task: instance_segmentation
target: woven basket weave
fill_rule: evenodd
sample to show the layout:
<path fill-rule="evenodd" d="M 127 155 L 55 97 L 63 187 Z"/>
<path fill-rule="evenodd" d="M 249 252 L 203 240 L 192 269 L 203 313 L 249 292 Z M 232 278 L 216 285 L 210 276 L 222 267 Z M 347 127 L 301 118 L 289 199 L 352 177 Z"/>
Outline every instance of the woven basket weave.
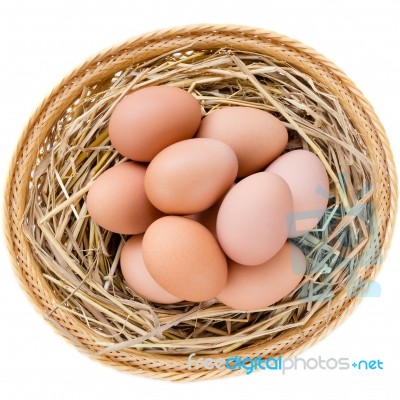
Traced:
<path fill-rule="evenodd" d="M 64 112 L 81 94 L 82 88 L 104 80 L 116 72 L 183 48 L 195 50 L 213 50 L 226 48 L 260 54 L 282 61 L 311 77 L 322 86 L 329 88 L 329 92 L 338 99 L 341 107 L 359 133 L 374 167 L 376 188 L 373 200 L 379 227 L 378 235 L 381 259 L 385 257 L 392 236 L 397 206 L 397 178 L 388 140 L 381 124 L 369 103 L 348 77 L 333 64 L 312 49 L 296 41 L 272 32 L 240 26 L 198 25 L 160 31 L 143 35 L 101 53 L 87 61 L 62 81 L 43 102 L 32 116 L 23 133 L 13 158 L 5 198 L 5 226 L 8 245 L 16 273 L 23 287 L 41 314 L 46 316 L 60 299 L 56 298 L 48 283 L 43 277 L 41 264 L 33 253 L 30 243 L 21 226 L 24 222 L 29 198 L 29 183 L 41 144 Z M 187 354 L 153 353 L 131 348 L 100 354 L 106 339 L 92 330 L 82 321 L 61 309 L 56 309 L 49 320 L 58 331 L 78 348 L 98 360 L 123 370 L 150 376 L 174 380 L 208 379 L 244 372 L 224 370 L 187 370 Z M 361 296 L 349 296 L 344 289 L 299 327 L 288 329 L 267 340 L 263 338 L 251 344 L 224 354 L 225 358 L 236 354 L 243 357 L 256 357 L 293 356 L 322 338 L 333 329 L 351 312 Z M 358 277 L 362 280 L 373 280 L 380 267 L 375 264 L 372 268 L 364 268 Z M 209 356 L 217 359 L 220 355 L 213 353 Z"/>

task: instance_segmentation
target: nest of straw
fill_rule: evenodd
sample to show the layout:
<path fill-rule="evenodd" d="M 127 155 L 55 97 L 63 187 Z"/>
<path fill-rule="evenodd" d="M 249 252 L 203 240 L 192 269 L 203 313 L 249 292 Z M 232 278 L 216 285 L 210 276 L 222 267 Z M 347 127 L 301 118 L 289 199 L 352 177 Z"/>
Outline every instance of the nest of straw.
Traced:
<path fill-rule="evenodd" d="M 321 56 L 300 44 L 272 33 L 236 27 L 200 27 L 155 33 L 136 39 L 100 55 L 77 70 L 47 99 L 28 125 L 16 154 L 10 177 L 10 189 L 5 196 L 9 223 L 6 229 L 15 266 L 22 283 L 47 320 L 84 352 L 123 369 L 176 380 L 208 378 L 225 375 L 227 371 L 187 370 L 186 359 L 190 353 L 211 357 L 294 355 L 325 334 L 351 310 L 373 281 L 391 237 L 397 198 L 395 172 L 389 146 L 382 127 L 368 103 L 346 77 Z M 266 309 L 247 313 L 232 309 L 214 300 L 201 303 L 184 302 L 168 305 L 152 303 L 140 297 L 126 286 L 119 268 L 119 255 L 127 237 L 112 233 L 97 226 L 88 215 L 85 198 L 92 181 L 109 167 L 125 160 L 110 144 L 107 127 L 111 112 L 121 98 L 134 90 L 151 85 L 170 85 L 186 89 L 198 99 L 204 115 L 217 108 L 237 105 L 258 108 L 272 113 L 283 121 L 289 132 L 287 151 L 303 148 L 316 153 L 327 169 L 330 180 L 330 198 L 327 211 L 317 228 L 295 241 L 305 254 L 308 264 L 305 278 L 290 295 Z"/>

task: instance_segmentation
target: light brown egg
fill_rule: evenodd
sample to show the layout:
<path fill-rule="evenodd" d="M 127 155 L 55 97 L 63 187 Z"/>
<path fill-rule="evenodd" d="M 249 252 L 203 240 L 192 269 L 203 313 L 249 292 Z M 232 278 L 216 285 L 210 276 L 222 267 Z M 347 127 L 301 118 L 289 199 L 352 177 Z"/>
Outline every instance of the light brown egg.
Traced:
<path fill-rule="evenodd" d="M 263 309 L 275 303 L 291 293 L 303 278 L 306 270 L 306 260 L 301 250 L 287 241 L 277 254 L 272 258 L 266 262 L 260 265 L 250 267 L 230 261 L 228 266 L 229 270 L 227 283 L 223 290 L 218 294 L 217 298 L 223 303 L 234 309 L 245 311 L 251 311 Z"/>
<path fill-rule="evenodd" d="M 288 141 L 288 134 L 286 128 L 280 120 L 271 114 L 262 110 L 254 108 L 237 106 L 225 107 L 210 113 L 202 121 L 196 136 L 200 138 L 211 138 L 220 140 L 229 145 L 235 152 L 237 156 L 239 164 L 238 173 L 239 177 L 247 176 L 258 171 L 266 166 L 283 152 Z"/>
<path fill-rule="evenodd" d="M 232 149 L 221 141 L 210 139 L 189 139 L 171 145 L 158 154 L 149 165 L 145 177 L 145 191 L 150 201 L 159 209 L 168 214 L 190 214 L 200 212 L 212 206 L 229 188 L 233 183 L 237 173 L 237 159 Z"/>
<path fill-rule="evenodd" d="M 240 181 L 227 193 L 221 205 L 217 218 L 217 234 L 219 243 L 227 256 L 238 263 L 248 265 L 257 265 L 266 261 L 277 253 L 287 239 L 288 229 L 291 223 L 292 207 L 293 202 L 290 190 L 286 182 L 279 176 L 273 173 L 261 172 L 249 176 Z"/>
<path fill-rule="evenodd" d="M 112 144 L 119 153 L 135 161 L 149 161 L 164 148 L 176 142 L 193 137 L 200 123 L 201 117 L 201 108 L 199 102 L 188 92 L 179 88 L 168 86 L 153 86 L 140 89 L 124 97 L 116 106 L 110 118 L 109 127 L 109 135 Z"/>
<path fill-rule="evenodd" d="M 199 213 L 195 214 L 186 215 L 186 217 L 194 220 L 200 223 L 208 229 L 213 235 L 217 239 L 216 227 L 216 223 L 219 210 L 220 207 L 224 198 L 225 193 L 214 205 L 207 209 Z"/>
<path fill-rule="evenodd" d="M 199 223 L 188 218 L 177 216 L 166 216 L 154 222 L 145 232 L 143 240 L 143 257 L 148 270 L 157 283 L 174 296 L 191 301 L 204 301 L 216 296 L 225 285 L 227 277 L 227 266 L 226 259 L 217 242 L 209 231 Z"/>
<path fill-rule="evenodd" d="M 120 261 L 122 273 L 128 286 L 136 293 L 142 297 L 153 302 L 168 304 L 179 302 L 181 299 L 172 295 L 163 289 L 151 276 L 148 271 L 143 259 L 142 246 L 143 235 L 137 235 L 130 238 L 124 245 L 122 249 Z"/>
<path fill-rule="evenodd" d="M 125 234 L 135 234 L 144 232 L 149 225 L 163 214 L 152 205 L 145 194 L 144 187 L 145 166 L 132 162 L 126 162 L 114 166 L 107 170 L 98 177 L 90 188 L 88 193 L 86 202 L 88 211 L 93 220 L 102 227 L 116 233 Z"/>
<path fill-rule="evenodd" d="M 297 237 L 305 234 L 316 226 L 325 213 L 329 198 L 329 182 L 327 173 L 324 166 L 318 157 L 312 152 L 305 150 L 293 150 L 281 156 L 272 163 L 265 171 L 274 173 L 282 177 L 288 184 L 292 194 L 293 200 L 293 215 L 292 222 L 289 233 L 289 237 Z"/>

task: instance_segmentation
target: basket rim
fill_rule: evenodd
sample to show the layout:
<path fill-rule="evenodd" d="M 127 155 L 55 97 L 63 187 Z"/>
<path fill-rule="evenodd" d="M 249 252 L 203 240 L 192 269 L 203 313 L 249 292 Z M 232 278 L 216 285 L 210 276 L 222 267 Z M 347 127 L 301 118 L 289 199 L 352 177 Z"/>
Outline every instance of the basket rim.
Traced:
<path fill-rule="evenodd" d="M 224 34 L 253 39 L 258 38 L 304 53 L 313 61 L 328 69 L 333 74 L 339 78 L 343 85 L 347 87 L 360 103 L 378 134 L 381 144 L 385 151 L 385 158 L 388 164 L 388 169 L 391 199 L 390 198 L 389 222 L 386 228 L 384 241 L 382 247 L 382 258 L 385 259 L 388 250 L 392 239 L 397 210 L 398 192 L 396 170 L 389 142 L 382 125 L 369 102 L 355 85 L 337 66 L 310 47 L 305 45 L 298 41 L 272 31 L 240 25 L 223 25 L 201 24 L 199 25 L 189 25 L 167 29 L 157 30 L 134 37 L 102 51 L 90 57 L 80 65 L 72 70 L 41 102 L 27 122 L 19 140 L 11 160 L 8 176 L 5 185 L 4 200 L 4 228 L 7 245 L 14 271 L 22 287 L 39 313 L 43 315 L 43 305 L 28 283 L 18 264 L 16 246 L 13 233 L 13 220 L 12 193 L 9 189 L 13 186 L 15 173 L 22 155 L 24 146 L 39 117 L 67 83 L 75 79 L 85 71 L 90 71 L 92 66 L 128 48 L 139 47 L 146 43 L 164 38 L 166 39 L 188 34 L 192 35 L 207 34 L 211 36 L 217 34 Z M 340 317 L 330 322 L 328 327 L 323 329 L 321 333 L 313 337 L 293 351 L 287 351 L 286 355 L 296 355 L 307 347 L 325 337 L 337 324 L 341 323 L 361 300 L 361 298 L 355 298 L 344 309 Z M 107 357 L 84 351 L 92 357 L 124 370 L 129 370 L 139 373 L 170 379 L 179 379 L 166 370 L 154 372 L 156 368 L 139 370 L 111 360 Z M 171 356 L 144 354 L 139 351 L 130 350 L 129 353 L 137 353 L 148 359 L 165 357 L 166 360 L 171 360 Z M 213 378 L 202 372 L 192 375 L 190 379 L 196 379 Z M 292 334 L 290 330 L 280 335 L 288 337 Z M 60 330 L 52 325 L 55 331 L 60 335 Z M 379 267 L 374 270 L 374 276 L 379 271 Z M 74 340 L 63 335 L 70 342 Z M 188 356 L 182 356 L 185 360 Z M 236 373 L 230 372 L 230 376 Z M 324 311 L 324 307 L 319 312 Z"/>

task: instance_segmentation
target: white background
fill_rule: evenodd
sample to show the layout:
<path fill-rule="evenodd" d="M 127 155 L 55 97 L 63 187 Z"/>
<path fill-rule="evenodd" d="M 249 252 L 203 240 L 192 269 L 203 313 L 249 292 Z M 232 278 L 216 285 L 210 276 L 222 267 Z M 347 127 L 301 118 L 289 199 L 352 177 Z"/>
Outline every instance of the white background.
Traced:
<path fill-rule="evenodd" d="M 71 70 L 90 56 L 130 37 L 152 30 L 194 23 L 231 23 L 254 26 L 276 31 L 299 40 L 316 49 L 343 69 L 371 101 L 389 136 L 397 161 L 400 166 L 399 113 L 400 65 L 400 13 L 395 0 L 364 1 L 246 0 L 242 1 L 226 0 L 176 1 L 172 0 L 115 1 L 45 1 L 14 0 L 0 2 L 0 141 L 0 178 L 3 185 L 10 158 L 24 124 L 44 96 Z M 303 353 L 302 357 L 347 357 L 351 359 L 380 359 L 384 364 L 384 371 L 289 371 L 285 377 L 275 372 L 263 372 L 216 381 L 176 384 L 123 373 L 90 360 L 60 338 L 34 309 L 17 282 L 5 249 L 1 240 L 0 287 L 0 399 L 60 399 L 75 398 L 98 399 L 113 398 L 152 399 L 164 396 L 168 399 L 199 398 L 248 398 L 253 397 L 291 399 L 319 398 L 324 399 L 391 399 L 400 398 L 399 361 L 399 317 L 400 253 L 398 244 L 392 247 L 378 280 L 382 290 L 381 298 L 365 298 L 354 314 L 324 340 Z M 393 243 L 399 243 L 399 226 Z"/>

